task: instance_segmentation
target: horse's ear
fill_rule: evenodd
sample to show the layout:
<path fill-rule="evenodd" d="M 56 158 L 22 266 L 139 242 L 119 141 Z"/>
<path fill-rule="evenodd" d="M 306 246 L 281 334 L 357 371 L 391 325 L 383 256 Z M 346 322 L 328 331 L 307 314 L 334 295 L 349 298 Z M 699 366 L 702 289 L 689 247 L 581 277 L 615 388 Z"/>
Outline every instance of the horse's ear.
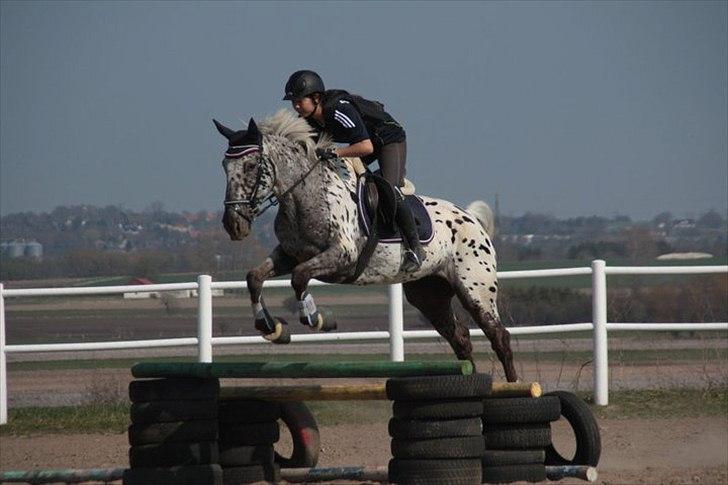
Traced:
<path fill-rule="evenodd" d="M 253 118 L 251 117 L 249 121 L 249 124 L 247 130 L 248 135 L 255 138 L 257 140 L 258 144 L 261 144 L 262 140 L 262 135 L 259 130 Z"/>
<path fill-rule="evenodd" d="M 234 136 L 236 132 L 228 128 L 217 121 L 217 120 L 213 119 L 213 122 L 220 134 L 224 135 L 223 136 L 229 140 L 231 140 L 233 136 Z"/>

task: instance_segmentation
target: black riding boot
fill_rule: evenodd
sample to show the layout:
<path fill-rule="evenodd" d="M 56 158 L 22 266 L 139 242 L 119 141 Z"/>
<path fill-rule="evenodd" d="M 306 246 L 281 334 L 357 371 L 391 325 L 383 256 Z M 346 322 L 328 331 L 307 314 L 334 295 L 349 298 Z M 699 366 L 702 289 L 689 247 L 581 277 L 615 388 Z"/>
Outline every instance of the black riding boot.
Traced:
<path fill-rule="evenodd" d="M 413 272 L 419 270 L 424 259 L 424 253 L 417 233 L 415 220 L 411 210 L 404 202 L 400 200 L 397 206 L 396 221 L 402 234 L 405 251 L 404 257 L 399 271 L 406 272 Z"/>

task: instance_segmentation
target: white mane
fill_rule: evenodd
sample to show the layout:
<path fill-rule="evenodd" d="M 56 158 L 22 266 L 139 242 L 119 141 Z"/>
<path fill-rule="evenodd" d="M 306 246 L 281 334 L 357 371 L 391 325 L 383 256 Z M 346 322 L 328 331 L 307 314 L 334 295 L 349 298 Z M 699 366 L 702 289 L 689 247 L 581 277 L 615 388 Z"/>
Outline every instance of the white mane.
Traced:
<path fill-rule="evenodd" d="M 300 118 L 297 114 L 290 110 L 286 109 L 281 109 L 273 115 L 260 122 L 258 126 L 262 134 L 267 135 L 280 136 L 304 147 L 309 158 L 313 160 L 316 160 L 315 149 L 318 147 L 327 147 L 332 145 L 331 137 L 324 133 L 320 136 L 318 142 L 314 139 L 317 133 L 304 118 Z"/>

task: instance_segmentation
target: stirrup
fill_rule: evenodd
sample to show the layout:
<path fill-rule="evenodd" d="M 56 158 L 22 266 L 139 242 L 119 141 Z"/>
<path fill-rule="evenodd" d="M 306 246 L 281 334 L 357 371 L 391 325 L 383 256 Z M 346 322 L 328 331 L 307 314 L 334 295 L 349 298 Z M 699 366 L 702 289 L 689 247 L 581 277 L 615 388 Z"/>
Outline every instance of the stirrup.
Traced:
<path fill-rule="evenodd" d="M 402 263 L 400 267 L 400 271 L 407 272 L 414 272 L 420 269 L 422 264 L 419 257 L 417 256 L 416 252 L 410 249 L 405 249 L 404 255 Z"/>

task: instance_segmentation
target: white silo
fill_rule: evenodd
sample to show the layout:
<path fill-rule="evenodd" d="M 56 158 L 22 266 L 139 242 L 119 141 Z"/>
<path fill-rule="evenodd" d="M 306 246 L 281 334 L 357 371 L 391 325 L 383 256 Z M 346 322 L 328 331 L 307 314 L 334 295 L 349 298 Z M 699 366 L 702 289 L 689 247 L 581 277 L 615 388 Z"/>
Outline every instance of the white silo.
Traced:
<path fill-rule="evenodd" d="M 6 253 L 9 258 L 15 258 L 22 257 L 24 253 L 25 243 L 21 241 L 13 241 L 8 243 Z"/>
<path fill-rule="evenodd" d="M 38 259 L 42 259 L 43 253 L 43 246 L 36 241 L 32 241 L 25 244 L 24 251 L 24 255 L 31 258 Z"/>

